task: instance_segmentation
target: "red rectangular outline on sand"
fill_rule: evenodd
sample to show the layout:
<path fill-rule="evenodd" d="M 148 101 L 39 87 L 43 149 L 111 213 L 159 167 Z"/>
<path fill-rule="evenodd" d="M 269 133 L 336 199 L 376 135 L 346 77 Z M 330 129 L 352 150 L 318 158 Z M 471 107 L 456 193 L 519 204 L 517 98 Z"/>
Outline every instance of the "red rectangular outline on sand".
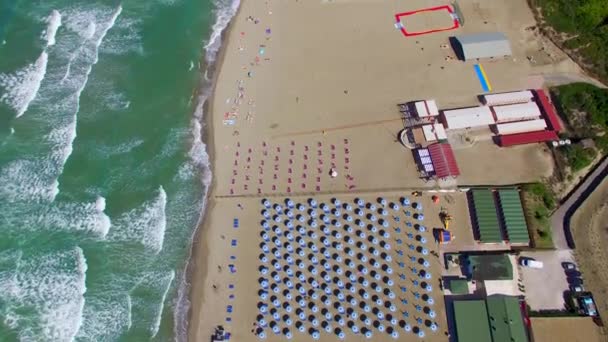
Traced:
<path fill-rule="evenodd" d="M 460 26 L 458 19 L 453 15 L 454 13 L 453 9 L 448 5 L 439 6 L 406 12 L 395 14 L 396 23 L 400 24 L 400 29 L 403 34 L 407 37 L 420 35 L 443 31 L 453 30 L 459 28 Z M 453 18 L 453 26 L 445 28 L 436 29 L 425 31 L 414 32 L 410 32 L 406 31 L 405 27 L 401 23 L 401 17 L 408 16 L 421 12 L 433 11 L 437 11 L 440 10 L 447 10 Z"/>

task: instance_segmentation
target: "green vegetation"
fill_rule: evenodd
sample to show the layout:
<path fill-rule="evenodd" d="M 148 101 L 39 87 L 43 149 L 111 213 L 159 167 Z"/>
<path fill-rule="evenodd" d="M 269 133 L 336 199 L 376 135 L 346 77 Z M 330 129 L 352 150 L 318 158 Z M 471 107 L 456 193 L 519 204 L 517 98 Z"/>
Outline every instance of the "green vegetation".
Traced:
<path fill-rule="evenodd" d="M 558 108 L 564 117 L 569 126 L 571 139 L 576 143 L 585 139 L 592 139 L 597 149 L 576 144 L 559 149 L 560 155 L 573 172 L 579 171 L 590 165 L 596 156 L 598 151 L 603 154 L 608 152 L 608 90 L 598 88 L 592 85 L 584 83 L 574 83 L 552 88 L 553 95 L 555 95 Z"/>
<path fill-rule="evenodd" d="M 540 7 L 545 22 L 559 33 L 566 33 L 556 37 L 559 43 L 573 55 L 579 58 L 585 67 L 605 81 L 608 80 L 608 64 L 604 61 L 608 53 L 608 6 L 605 0 L 530 0 L 533 8 Z"/>
<path fill-rule="evenodd" d="M 586 149 L 579 145 L 571 145 L 563 148 L 562 151 L 572 171 L 575 172 L 579 171 L 590 165 L 596 155 L 595 150 L 591 149 Z"/>
<path fill-rule="evenodd" d="M 527 223 L 531 234 L 533 247 L 538 248 L 553 248 L 550 218 L 550 213 L 555 207 L 555 199 L 553 194 L 549 188 L 543 183 L 533 183 L 522 186 L 522 200 Z"/>

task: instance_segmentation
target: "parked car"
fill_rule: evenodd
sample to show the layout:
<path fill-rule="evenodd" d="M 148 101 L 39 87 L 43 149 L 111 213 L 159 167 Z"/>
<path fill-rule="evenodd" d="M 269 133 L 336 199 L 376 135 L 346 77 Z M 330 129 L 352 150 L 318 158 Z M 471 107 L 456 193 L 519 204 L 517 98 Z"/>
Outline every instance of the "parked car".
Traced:
<path fill-rule="evenodd" d="M 567 282 L 572 286 L 581 286 L 583 284 L 583 280 L 580 278 L 573 277 L 569 277 L 568 279 L 567 277 Z"/>
<path fill-rule="evenodd" d="M 570 285 L 570 291 L 572 292 L 579 293 L 584 291 L 584 289 L 582 285 Z"/>
<path fill-rule="evenodd" d="M 570 262 L 564 262 L 563 261 L 562 266 L 566 271 L 575 270 L 576 270 L 576 265 L 574 263 Z"/>
<path fill-rule="evenodd" d="M 582 273 L 576 270 L 569 270 L 565 271 L 567 277 L 570 278 L 580 278 L 582 275 Z"/>
<path fill-rule="evenodd" d="M 523 257 L 522 256 L 519 260 L 520 264 L 523 266 L 533 268 L 541 269 L 545 266 L 544 265 L 542 261 L 535 260 L 531 258 Z"/>
<path fill-rule="evenodd" d="M 586 295 L 588 296 L 583 296 L 579 298 L 579 302 L 581 309 L 582 312 L 587 315 L 593 317 L 598 315 L 595 303 L 592 296 L 590 295 Z"/>

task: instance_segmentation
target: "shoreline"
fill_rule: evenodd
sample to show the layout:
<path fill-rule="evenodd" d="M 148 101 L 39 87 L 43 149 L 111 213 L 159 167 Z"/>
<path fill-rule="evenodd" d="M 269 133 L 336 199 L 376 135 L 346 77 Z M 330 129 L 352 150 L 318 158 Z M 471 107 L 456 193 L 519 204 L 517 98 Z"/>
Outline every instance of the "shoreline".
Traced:
<path fill-rule="evenodd" d="M 242 4 L 220 35 L 221 43 L 214 62 L 210 65 L 206 65 L 206 54 L 202 57 L 207 75 L 211 75 L 209 96 L 202 107 L 202 112 L 206 114 L 202 119 L 201 126 L 201 132 L 202 140 L 206 147 L 211 175 L 211 181 L 207 190 L 205 205 L 193 237 L 186 273 L 188 309 L 185 316 L 186 321 L 184 335 L 180 336 L 186 340 L 195 340 L 200 320 L 198 316 L 199 310 L 194 310 L 198 305 L 197 300 L 202 300 L 205 292 L 202 285 L 207 280 L 209 268 L 206 261 L 209 254 L 209 243 L 208 239 L 210 227 L 209 216 L 216 203 L 215 199 L 216 191 L 215 165 L 215 150 L 213 124 L 214 95 L 217 85 L 218 77 L 224 62 L 230 35 L 234 22 L 240 13 Z M 199 91 L 199 97 L 205 91 L 204 84 Z"/>

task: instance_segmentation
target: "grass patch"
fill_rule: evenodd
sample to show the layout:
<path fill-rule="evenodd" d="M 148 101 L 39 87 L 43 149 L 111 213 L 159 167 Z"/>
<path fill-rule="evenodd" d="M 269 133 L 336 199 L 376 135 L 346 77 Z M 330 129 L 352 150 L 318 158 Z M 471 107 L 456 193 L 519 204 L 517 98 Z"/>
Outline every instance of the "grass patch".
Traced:
<path fill-rule="evenodd" d="M 538 248 L 550 249 L 554 247 L 552 239 L 552 235 L 550 219 L 550 214 L 555 206 L 555 199 L 553 194 L 549 188 L 543 183 L 533 183 L 522 186 L 522 202 L 527 223 L 531 238 L 533 247 Z"/>

